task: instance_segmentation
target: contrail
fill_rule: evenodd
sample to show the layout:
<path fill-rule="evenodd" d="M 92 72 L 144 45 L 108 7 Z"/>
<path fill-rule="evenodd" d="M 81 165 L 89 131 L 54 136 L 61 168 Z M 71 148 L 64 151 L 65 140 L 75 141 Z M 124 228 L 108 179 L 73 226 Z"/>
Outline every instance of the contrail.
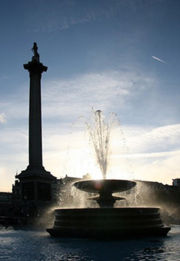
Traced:
<path fill-rule="evenodd" d="M 165 63 L 166 65 L 166 61 L 163 60 L 155 56 L 152 56 L 153 59 L 158 61 L 162 63 Z"/>

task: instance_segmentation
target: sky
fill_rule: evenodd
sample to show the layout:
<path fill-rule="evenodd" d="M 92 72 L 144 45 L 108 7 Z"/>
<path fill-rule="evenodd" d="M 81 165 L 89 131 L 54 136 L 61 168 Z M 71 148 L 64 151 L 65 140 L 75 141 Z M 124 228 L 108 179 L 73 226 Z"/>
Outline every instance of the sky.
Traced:
<path fill-rule="evenodd" d="M 46 169 L 58 178 L 66 176 L 64 175 L 81 177 L 88 172 L 95 178 L 100 178 L 101 174 L 96 162 L 92 145 L 87 132 L 86 123 L 92 121 L 92 110 L 102 110 L 106 121 L 113 115 L 115 119 L 111 127 L 109 166 L 107 176 L 110 178 L 150 180 L 172 185 L 172 179 L 180 177 L 180 59 L 180 0 L 43 0 L 0 0 L 0 31 L 1 36 L 0 49 L 0 191 L 10 191 L 16 175 L 26 168 L 28 164 L 28 123 L 29 79 L 28 72 L 23 69 L 23 64 L 31 60 L 33 42 L 37 42 L 41 61 L 49 70 L 42 75 L 42 112 L 43 134 L 43 163 Z"/>

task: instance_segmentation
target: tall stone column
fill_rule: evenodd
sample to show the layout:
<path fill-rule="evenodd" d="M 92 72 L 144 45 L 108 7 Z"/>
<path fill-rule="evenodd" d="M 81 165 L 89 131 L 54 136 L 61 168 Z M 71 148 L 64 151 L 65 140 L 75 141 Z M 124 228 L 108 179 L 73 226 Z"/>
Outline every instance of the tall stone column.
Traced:
<path fill-rule="evenodd" d="M 24 64 L 24 68 L 29 71 L 30 80 L 29 111 L 29 164 L 28 169 L 41 169 L 43 168 L 42 159 L 42 135 L 41 104 L 41 76 L 43 72 L 47 71 L 47 67 L 40 63 L 39 59 L 39 55 L 37 52 L 37 47 L 35 43 L 33 48 L 34 52 L 34 55 L 31 60 L 28 64 Z"/>
<path fill-rule="evenodd" d="M 41 110 L 41 77 L 43 72 L 47 71 L 47 67 L 42 64 L 39 57 L 37 45 L 35 42 L 32 49 L 34 54 L 31 61 L 24 65 L 24 69 L 28 70 L 30 78 L 29 101 L 29 163 L 26 169 L 15 177 L 20 180 L 21 192 L 21 198 L 27 200 L 32 200 L 36 202 L 37 206 L 39 201 L 43 201 L 50 202 L 52 198 L 52 183 L 56 181 L 56 179 L 50 172 L 45 170 L 43 166 L 42 157 L 42 133 Z"/>

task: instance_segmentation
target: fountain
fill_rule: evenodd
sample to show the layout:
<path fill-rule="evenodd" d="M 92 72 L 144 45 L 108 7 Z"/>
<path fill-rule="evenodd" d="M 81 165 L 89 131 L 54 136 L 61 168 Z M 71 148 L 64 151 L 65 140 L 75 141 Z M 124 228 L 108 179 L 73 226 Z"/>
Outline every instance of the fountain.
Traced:
<path fill-rule="evenodd" d="M 129 190 L 137 184 L 134 181 L 124 180 L 106 179 L 106 176 L 108 164 L 108 156 L 110 132 L 109 125 L 104 122 L 101 111 L 97 110 L 94 114 L 94 126 L 92 127 L 88 124 L 89 133 L 93 143 L 96 157 L 104 179 L 98 180 L 82 180 L 74 183 L 74 186 L 78 189 L 90 193 L 95 193 L 99 195 L 88 198 L 96 201 L 100 208 L 89 208 L 55 209 L 55 218 L 54 227 L 46 230 L 53 236 L 58 237 L 90 237 L 107 239 L 111 238 L 116 239 L 127 237 L 148 236 L 165 236 L 171 228 L 164 226 L 160 216 L 160 212 L 159 208 L 153 207 L 121 207 L 115 208 L 114 204 L 116 200 L 126 200 L 126 198 L 114 196 L 113 193 L 125 191 Z"/>

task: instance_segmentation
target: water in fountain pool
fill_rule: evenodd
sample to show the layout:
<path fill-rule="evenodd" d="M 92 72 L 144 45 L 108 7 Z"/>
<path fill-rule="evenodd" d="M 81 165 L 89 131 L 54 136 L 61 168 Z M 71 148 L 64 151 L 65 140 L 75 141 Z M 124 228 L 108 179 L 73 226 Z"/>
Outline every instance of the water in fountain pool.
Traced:
<path fill-rule="evenodd" d="M 161 238 L 149 238 L 134 240 L 136 239 L 115 241 L 106 241 L 71 238 L 56 238 L 50 237 L 48 233 L 43 231 L 28 231 L 8 229 L 0 229 L 0 260 L 5 261 L 33 261 L 99 261 L 111 261 L 109 260 L 118 261 L 146 261 L 144 260 L 153 261 L 175 261 L 179 260 L 180 252 L 179 244 L 180 240 L 180 226 L 173 226 L 167 237 Z"/>

